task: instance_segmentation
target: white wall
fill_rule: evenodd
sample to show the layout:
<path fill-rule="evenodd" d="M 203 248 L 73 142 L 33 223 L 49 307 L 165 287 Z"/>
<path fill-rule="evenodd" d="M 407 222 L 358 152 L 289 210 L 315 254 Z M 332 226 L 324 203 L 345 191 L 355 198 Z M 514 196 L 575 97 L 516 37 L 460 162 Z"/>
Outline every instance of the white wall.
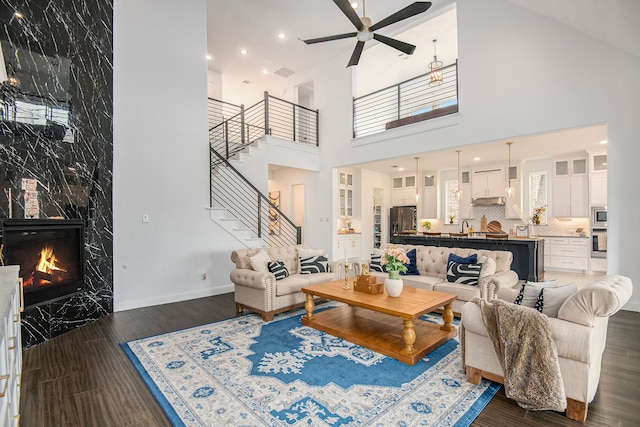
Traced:
<path fill-rule="evenodd" d="M 350 142 L 351 78 L 339 60 L 325 66 L 315 76 L 317 103 L 320 113 L 321 156 L 324 160 L 321 174 L 329 168 L 440 149 L 594 124 L 607 124 L 609 136 L 608 152 L 609 170 L 609 272 L 628 276 L 640 287 L 640 264 L 627 261 L 629 255 L 635 253 L 640 234 L 631 217 L 640 210 L 640 193 L 634 188 L 640 180 L 640 169 L 636 166 L 640 155 L 640 88 L 637 78 L 640 73 L 640 59 L 549 19 L 502 0 L 459 0 L 458 5 L 458 31 L 460 114 L 452 118 L 445 118 L 386 132 L 382 135 Z M 628 309 L 640 310 L 640 290 L 636 290 Z M 601 63 L 611 64 L 612 78 L 602 79 Z M 318 206 L 330 200 L 318 197 Z"/>
<path fill-rule="evenodd" d="M 228 274 L 231 269 L 230 252 L 237 247 L 210 219 L 206 208 L 209 204 L 209 169 L 207 135 L 207 90 L 205 0 L 191 0 L 180 2 L 169 0 L 114 0 L 114 167 L 113 182 L 114 228 L 114 307 L 116 311 L 232 291 Z M 142 223 L 142 214 L 149 214 L 149 223 Z M 200 279 L 203 272 L 207 272 L 207 280 Z"/>

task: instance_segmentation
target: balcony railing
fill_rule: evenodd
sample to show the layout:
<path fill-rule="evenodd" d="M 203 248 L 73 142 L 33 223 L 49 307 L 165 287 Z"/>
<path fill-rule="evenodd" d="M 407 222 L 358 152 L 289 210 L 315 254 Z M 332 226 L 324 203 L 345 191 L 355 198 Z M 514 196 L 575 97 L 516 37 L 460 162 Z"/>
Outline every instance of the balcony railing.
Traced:
<path fill-rule="evenodd" d="M 457 62 L 442 68 L 442 84 L 435 86 L 429 86 L 430 80 L 430 73 L 426 73 L 400 83 L 357 98 L 353 98 L 353 138 L 360 137 L 381 132 L 388 129 L 452 113 L 458 111 L 457 66 Z"/>
<path fill-rule="evenodd" d="M 270 95 L 265 91 L 263 100 L 247 108 L 241 105 L 237 113 L 214 125 L 209 130 L 210 147 L 227 159 L 266 134 L 296 142 L 309 144 L 318 145 L 318 111 L 310 109 Z M 224 107 L 229 111 L 234 111 L 229 105 L 220 105 L 213 109 L 216 113 Z M 210 123 L 214 122 L 211 116 L 212 110 L 210 106 Z"/>

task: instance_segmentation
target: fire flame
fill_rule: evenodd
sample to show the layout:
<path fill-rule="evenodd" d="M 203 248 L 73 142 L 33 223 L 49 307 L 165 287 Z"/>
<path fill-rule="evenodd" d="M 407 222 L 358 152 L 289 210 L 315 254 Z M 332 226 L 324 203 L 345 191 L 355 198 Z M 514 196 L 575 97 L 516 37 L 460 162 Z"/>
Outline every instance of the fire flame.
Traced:
<path fill-rule="evenodd" d="M 36 267 L 36 271 L 44 272 L 45 273 L 50 274 L 56 271 L 66 272 L 66 270 L 60 268 L 55 265 L 57 259 L 53 252 L 53 248 L 46 246 L 41 249 L 40 254 L 40 261 Z"/>

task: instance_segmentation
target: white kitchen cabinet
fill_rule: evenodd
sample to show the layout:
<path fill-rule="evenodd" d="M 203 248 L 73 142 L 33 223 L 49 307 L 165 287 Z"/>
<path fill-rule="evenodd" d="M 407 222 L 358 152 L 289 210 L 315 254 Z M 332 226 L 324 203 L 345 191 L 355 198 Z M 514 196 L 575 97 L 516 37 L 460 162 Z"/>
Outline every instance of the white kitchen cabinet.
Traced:
<path fill-rule="evenodd" d="M 404 175 L 402 176 L 398 176 L 392 177 L 392 181 L 391 200 L 392 206 L 416 206 L 416 175 Z"/>
<path fill-rule="evenodd" d="M 342 260 L 346 259 L 351 261 L 361 259 L 361 233 L 348 233 L 346 234 L 339 234 L 337 240 L 338 244 L 337 249 L 337 259 Z"/>
<path fill-rule="evenodd" d="M 590 173 L 594 174 L 595 173 L 607 173 L 608 165 L 607 154 L 603 152 L 598 153 L 590 153 Z"/>
<path fill-rule="evenodd" d="M 338 204 L 339 208 L 339 217 L 349 217 L 353 216 L 353 175 L 349 173 L 339 172 L 339 186 L 338 184 L 339 202 Z"/>
<path fill-rule="evenodd" d="M 0 330 L 0 426 L 15 426 L 19 424 L 20 413 L 19 409 L 20 397 L 20 385 L 22 365 L 21 332 L 20 312 L 22 308 L 21 301 L 21 284 L 18 278 L 19 266 L 1 266 L 0 272 Z"/>
<path fill-rule="evenodd" d="M 550 237 L 545 239 L 545 268 L 549 270 L 563 270 L 587 272 L 589 261 L 589 238 L 572 238 Z M 548 244 L 548 264 L 546 255 Z"/>
<path fill-rule="evenodd" d="M 504 169 L 500 167 L 490 168 L 478 170 L 473 170 L 473 176 L 471 184 L 472 190 L 472 198 L 495 197 L 504 196 L 505 180 Z"/>
<path fill-rule="evenodd" d="M 607 270 L 607 259 L 605 258 L 590 258 L 590 274 L 606 274 Z"/>
<path fill-rule="evenodd" d="M 588 194 L 588 177 L 584 175 L 570 176 L 556 177 L 553 179 L 552 200 L 552 213 L 553 217 L 589 217 Z"/>
<path fill-rule="evenodd" d="M 422 203 L 422 217 L 429 219 L 438 219 L 438 197 L 436 173 L 429 173 L 424 175 L 423 180 Z"/>
<path fill-rule="evenodd" d="M 608 179 L 608 175 L 605 173 L 595 173 L 590 176 L 589 192 L 590 194 L 590 205 L 594 206 L 595 205 L 606 206 L 608 202 L 607 183 Z"/>

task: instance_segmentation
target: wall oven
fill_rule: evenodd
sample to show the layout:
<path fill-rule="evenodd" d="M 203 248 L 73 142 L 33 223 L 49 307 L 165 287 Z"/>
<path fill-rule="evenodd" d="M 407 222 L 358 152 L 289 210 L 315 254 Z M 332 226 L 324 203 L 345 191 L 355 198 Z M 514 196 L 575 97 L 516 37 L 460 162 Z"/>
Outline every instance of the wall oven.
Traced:
<path fill-rule="evenodd" d="M 591 209 L 591 227 L 607 227 L 607 210 L 606 206 L 593 206 Z"/>
<path fill-rule="evenodd" d="M 607 228 L 591 228 L 591 258 L 606 258 L 607 248 Z"/>

